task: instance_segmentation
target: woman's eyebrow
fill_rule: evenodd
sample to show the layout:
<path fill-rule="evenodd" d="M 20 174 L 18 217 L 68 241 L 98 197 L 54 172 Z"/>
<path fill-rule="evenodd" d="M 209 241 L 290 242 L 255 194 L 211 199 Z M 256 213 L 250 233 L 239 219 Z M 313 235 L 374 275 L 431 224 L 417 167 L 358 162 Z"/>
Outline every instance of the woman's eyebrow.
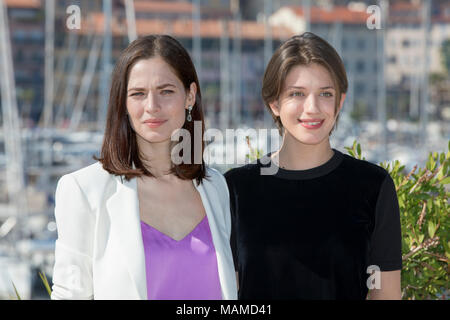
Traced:
<path fill-rule="evenodd" d="M 172 84 L 168 83 L 163 83 L 165 84 L 162 84 L 156 87 L 157 90 L 162 89 L 170 86 L 171 87 L 177 88 L 176 87 L 176 86 Z M 133 91 L 131 90 L 140 91 L 145 91 L 146 89 L 147 88 L 139 87 L 132 87 L 127 90 L 128 91 Z"/>
<path fill-rule="evenodd" d="M 288 86 L 287 89 L 306 89 L 305 87 L 299 86 Z M 323 87 L 318 88 L 322 90 L 329 89 L 333 89 L 334 91 L 334 87 L 332 86 L 326 86 L 324 87 Z"/>
<path fill-rule="evenodd" d="M 305 87 L 297 86 L 288 86 L 287 89 L 307 89 Z"/>
<path fill-rule="evenodd" d="M 176 86 L 170 83 L 164 83 L 166 84 L 162 84 L 156 87 L 156 89 L 162 89 L 169 86 L 176 88 Z"/>
<path fill-rule="evenodd" d="M 130 88 L 126 91 L 129 91 L 127 92 L 135 90 L 136 91 L 145 91 L 145 88 L 137 87 L 134 87 Z"/>

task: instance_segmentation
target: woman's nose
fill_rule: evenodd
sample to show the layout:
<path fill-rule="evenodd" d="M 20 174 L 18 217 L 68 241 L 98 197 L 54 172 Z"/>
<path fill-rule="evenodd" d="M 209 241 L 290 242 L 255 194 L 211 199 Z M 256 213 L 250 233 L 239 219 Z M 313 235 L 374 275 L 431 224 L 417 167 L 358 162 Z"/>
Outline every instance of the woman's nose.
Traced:
<path fill-rule="evenodd" d="M 157 97 L 154 94 L 150 93 L 149 93 L 146 100 L 145 107 L 145 111 L 150 112 L 150 113 L 153 112 L 157 111 L 160 109 Z"/>
<path fill-rule="evenodd" d="M 319 110 L 317 103 L 317 100 L 314 94 L 309 94 L 306 99 L 304 103 L 304 111 L 310 113 L 317 113 Z"/>

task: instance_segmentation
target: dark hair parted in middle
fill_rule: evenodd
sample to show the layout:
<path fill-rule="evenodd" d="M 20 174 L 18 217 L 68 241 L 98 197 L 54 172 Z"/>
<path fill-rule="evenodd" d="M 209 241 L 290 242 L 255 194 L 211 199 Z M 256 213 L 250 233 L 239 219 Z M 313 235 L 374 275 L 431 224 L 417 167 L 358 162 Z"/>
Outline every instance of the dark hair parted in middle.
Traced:
<path fill-rule="evenodd" d="M 185 121 L 182 128 L 188 130 L 192 140 L 200 141 L 200 138 L 194 139 L 194 121 L 201 121 L 201 151 L 203 156 L 204 145 L 203 138 L 205 126 L 201 100 L 201 92 L 196 70 L 188 53 L 178 41 L 167 35 L 150 35 L 135 40 L 122 52 L 115 66 L 112 76 L 106 127 L 100 156 L 97 160 L 101 162 L 105 170 L 112 174 L 123 176 L 128 180 L 134 177 L 144 176 L 153 176 L 142 163 L 142 155 L 140 154 L 136 138 L 136 134 L 131 125 L 127 115 L 127 89 L 130 71 L 138 61 L 155 57 L 161 57 L 169 66 L 182 83 L 188 92 L 191 83 L 195 83 L 197 87 L 195 102 L 192 109 L 192 121 Z M 205 176 L 205 164 L 201 155 L 201 164 L 190 164 L 182 163 L 178 165 L 172 163 L 171 173 L 182 179 L 196 179 L 199 184 Z M 194 159 L 194 143 L 191 143 L 191 159 Z"/>
<path fill-rule="evenodd" d="M 335 114 L 340 104 L 341 94 L 346 93 L 348 88 L 348 82 L 346 73 L 343 62 L 334 48 L 326 41 L 320 37 L 310 32 L 306 32 L 301 35 L 294 36 L 289 39 L 280 46 L 273 55 L 266 68 L 264 75 L 262 87 L 262 96 L 264 103 L 268 109 L 277 125 L 281 136 L 283 132 L 283 126 L 279 117 L 274 114 L 268 104 L 277 100 L 282 92 L 287 75 L 292 68 L 299 65 L 308 65 L 312 63 L 316 63 L 324 67 L 330 74 L 333 80 L 336 90 Z M 335 128 L 338 125 L 339 114 L 335 123 Z M 330 135 L 334 129 L 330 130 Z"/>

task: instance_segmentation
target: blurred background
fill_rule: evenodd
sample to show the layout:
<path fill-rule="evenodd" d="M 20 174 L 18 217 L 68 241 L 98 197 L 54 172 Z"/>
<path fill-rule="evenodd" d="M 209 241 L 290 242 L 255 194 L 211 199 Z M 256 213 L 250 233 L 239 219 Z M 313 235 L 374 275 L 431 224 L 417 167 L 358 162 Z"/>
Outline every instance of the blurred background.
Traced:
<path fill-rule="evenodd" d="M 190 52 L 200 79 L 207 128 L 227 129 L 248 128 L 276 128 L 261 99 L 261 86 L 264 69 L 273 52 L 284 41 L 293 35 L 312 30 L 334 46 L 344 61 L 349 81 L 349 89 L 337 129 L 331 137 L 332 146 L 342 151 L 356 140 L 362 145 L 364 157 L 372 162 L 399 160 L 409 170 L 416 164 L 423 167 L 429 151 L 446 152 L 450 134 L 450 0 L 370 0 L 357 2 L 344 0 L 299 1 L 289 0 L 159 0 L 0 0 L 0 80 L 1 84 L 0 143 L 0 299 L 16 298 L 12 281 L 23 299 L 49 299 L 37 271 L 44 271 L 50 282 L 54 260 L 54 242 L 57 236 L 53 213 L 55 189 L 58 177 L 95 162 L 91 156 L 99 154 L 104 130 L 111 72 L 120 53 L 133 39 L 148 34 L 169 34 L 179 40 Z M 249 152 L 245 141 L 213 141 L 209 149 L 219 156 L 234 147 L 239 155 Z M 265 139 L 260 139 L 252 145 L 271 152 L 270 146 Z M 223 172 L 231 166 L 210 164 Z"/>

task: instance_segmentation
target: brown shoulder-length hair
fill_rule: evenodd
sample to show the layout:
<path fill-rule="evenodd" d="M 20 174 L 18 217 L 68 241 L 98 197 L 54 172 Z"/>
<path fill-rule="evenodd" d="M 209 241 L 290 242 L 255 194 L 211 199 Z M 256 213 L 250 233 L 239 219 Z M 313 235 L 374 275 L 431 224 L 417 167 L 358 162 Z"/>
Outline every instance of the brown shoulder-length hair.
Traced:
<path fill-rule="evenodd" d="M 337 113 L 341 98 L 341 94 L 346 93 L 348 88 L 348 82 L 344 64 L 335 49 L 326 41 L 320 37 L 310 32 L 305 33 L 291 37 L 280 46 L 273 55 L 266 68 L 263 79 L 262 90 L 262 97 L 265 105 L 271 114 L 278 128 L 281 136 L 283 133 L 283 126 L 279 117 L 274 114 L 268 104 L 278 100 L 282 91 L 287 75 L 292 68 L 299 65 L 308 65 L 312 63 L 316 63 L 328 70 L 333 80 L 336 89 L 335 114 Z M 338 115 L 334 126 L 328 135 L 330 135 L 337 126 L 339 115 Z"/>
<path fill-rule="evenodd" d="M 197 89 L 195 103 L 192 109 L 192 122 L 185 121 L 182 128 L 188 130 L 191 137 L 191 141 L 195 141 L 194 136 L 194 121 L 201 121 L 201 151 L 203 156 L 204 145 L 203 138 L 205 125 L 202 107 L 200 86 L 194 65 L 187 51 L 176 39 L 167 35 L 149 35 L 135 40 L 123 51 L 119 57 L 112 74 L 111 86 L 106 125 L 100 157 L 95 159 L 101 162 L 104 169 L 113 175 L 124 176 L 127 181 L 134 177 L 147 176 L 153 176 L 150 171 L 146 169 L 141 160 L 144 156 L 140 154 L 136 138 L 136 134 L 131 125 L 127 115 L 126 99 L 129 74 L 134 64 L 140 60 L 158 56 L 162 58 L 173 70 L 188 92 L 192 82 L 196 83 Z M 206 173 L 203 157 L 201 157 L 201 164 L 190 163 L 172 164 L 171 173 L 184 180 L 195 179 L 200 184 Z M 191 159 L 194 159 L 194 143 L 191 143 Z M 172 146 L 178 142 L 172 142 Z"/>

